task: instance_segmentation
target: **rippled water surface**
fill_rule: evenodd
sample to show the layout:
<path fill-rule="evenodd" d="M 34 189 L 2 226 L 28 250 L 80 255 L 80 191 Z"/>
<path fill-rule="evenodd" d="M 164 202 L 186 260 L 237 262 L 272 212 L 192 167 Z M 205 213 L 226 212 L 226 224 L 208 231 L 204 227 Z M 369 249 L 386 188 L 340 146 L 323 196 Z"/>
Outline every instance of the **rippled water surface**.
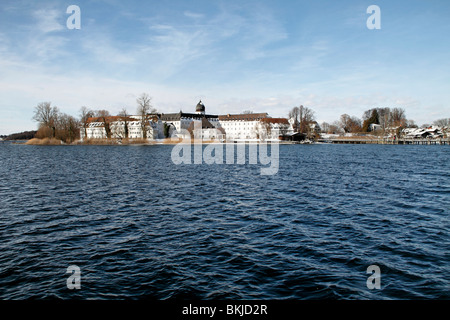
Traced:
<path fill-rule="evenodd" d="M 111 299 L 115 298 L 288 299 L 449 299 L 450 270 L 449 265 L 450 150 L 449 146 L 317 145 L 280 145 L 279 173 L 272 176 L 260 176 L 260 165 L 174 165 L 171 160 L 171 146 L 29 146 L 0 143 L 0 299 L 49 298 Z M 81 290 L 68 290 L 66 268 L 75 264 L 81 268 Z M 378 265 L 381 270 L 381 289 L 369 290 L 366 285 L 369 265 Z"/>

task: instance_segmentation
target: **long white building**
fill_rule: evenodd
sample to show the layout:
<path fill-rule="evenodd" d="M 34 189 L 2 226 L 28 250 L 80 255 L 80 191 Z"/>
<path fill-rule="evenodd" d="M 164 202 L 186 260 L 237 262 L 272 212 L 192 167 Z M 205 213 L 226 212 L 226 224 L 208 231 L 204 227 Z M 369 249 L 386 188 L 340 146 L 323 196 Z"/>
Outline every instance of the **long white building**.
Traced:
<path fill-rule="evenodd" d="M 167 113 L 149 114 L 144 120 L 139 116 L 133 116 L 125 117 L 117 116 L 104 118 L 90 118 L 87 123 L 87 127 L 81 129 L 80 135 L 82 139 L 102 139 L 107 138 L 108 129 L 110 138 L 118 139 L 131 138 L 129 139 L 143 138 L 143 127 L 147 132 L 147 138 L 152 140 L 173 137 L 178 137 L 183 138 L 189 133 L 191 137 L 200 138 L 208 140 L 215 139 L 224 141 L 278 140 L 281 136 L 285 136 L 293 133 L 292 123 L 284 118 L 270 118 L 267 113 L 232 114 L 222 115 L 214 115 L 206 114 L 204 104 L 200 101 L 196 107 L 195 113 L 186 113 L 182 112 L 174 113 Z M 142 127 L 142 121 L 146 122 Z"/>
<path fill-rule="evenodd" d="M 128 138 L 130 139 L 143 138 L 142 122 L 140 116 L 130 116 L 126 117 L 120 116 L 110 116 L 105 118 L 97 117 L 90 118 L 88 119 L 86 128 L 80 128 L 80 137 L 82 140 L 86 139 L 104 139 L 108 138 L 107 130 L 109 126 L 110 138 L 117 139 L 123 139 Z M 155 116 L 150 116 L 146 123 L 147 139 L 154 139 L 163 138 L 160 134 L 162 131 L 161 124 L 157 121 L 155 121 Z"/>

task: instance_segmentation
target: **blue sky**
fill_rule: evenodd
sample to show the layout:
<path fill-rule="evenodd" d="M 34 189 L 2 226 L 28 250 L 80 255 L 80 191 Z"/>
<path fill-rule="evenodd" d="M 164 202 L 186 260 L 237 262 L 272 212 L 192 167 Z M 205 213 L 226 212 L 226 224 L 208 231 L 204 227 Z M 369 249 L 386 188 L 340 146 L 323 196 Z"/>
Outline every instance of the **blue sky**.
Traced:
<path fill-rule="evenodd" d="M 415 120 L 419 125 L 450 116 L 450 0 L 368 1 L 216 1 L 120 1 L 116 0 L 90 1 L 38 1 L 2 0 L 0 10 L 0 135 L 37 128 L 32 119 L 34 107 L 41 101 L 50 101 L 64 112 L 77 116 L 81 105 L 95 109 L 108 109 L 113 115 L 125 107 L 132 114 L 136 109 L 136 96 L 145 91 L 153 98 L 153 105 L 161 112 L 193 111 L 199 99 L 203 100 L 209 114 L 240 113 L 244 110 L 267 112 L 274 117 L 286 117 L 290 109 L 301 104 L 314 110 L 318 121 L 332 122 L 344 113 L 360 117 L 365 110 L 374 107 L 403 107 L 409 119 Z M 381 30 L 370 30 L 366 27 L 367 9 L 373 3 L 381 8 Z M 69 15 L 65 12 L 69 5 L 78 5 L 81 10 L 81 30 L 70 30 L 65 26 Z"/>

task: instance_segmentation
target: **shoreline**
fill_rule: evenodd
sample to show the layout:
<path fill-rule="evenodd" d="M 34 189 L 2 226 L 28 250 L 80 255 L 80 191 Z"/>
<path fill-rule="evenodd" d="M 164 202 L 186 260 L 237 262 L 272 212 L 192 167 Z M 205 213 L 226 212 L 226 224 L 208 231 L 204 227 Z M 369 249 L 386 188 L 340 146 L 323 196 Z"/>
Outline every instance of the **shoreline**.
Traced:
<path fill-rule="evenodd" d="M 301 141 L 256 141 L 252 140 L 232 141 L 198 140 L 187 141 L 171 139 L 143 141 L 142 139 L 128 140 L 127 141 L 100 139 L 92 139 L 88 141 L 84 141 L 78 140 L 71 143 L 64 143 L 62 140 L 45 138 L 43 139 L 34 138 L 29 140 L 16 140 L 0 141 L 5 143 L 44 146 L 105 146 L 147 146 L 166 145 L 189 144 L 193 145 L 198 144 L 210 145 L 211 144 L 271 144 L 276 143 L 280 145 L 311 145 L 334 144 L 368 144 L 391 145 L 450 145 L 450 138 L 432 139 L 398 139 L 394 140 L 390 139 L 358 139 L 352 138 L 319 139 L 316 141 L 309 141 L 305 142 Z"/>
<path fill-rule="evenodd" d="M 284 144 L 314 144 L 314 142 L 306 142 L 280 141 L 227 141 L 205 140 L 194 140 L 186 142 L 182 139 L 171 139 L 142 141 L 142 139 L 131 140 L 123 141 L 111 139 L 112 140 L 102 139 L 92 139 L 88 141 L 83 141 L 79 140 L 71 143 L 65 143 L 61 140 L 44 138 L 44 139 L 34 138 L 26 141 L 19 144 L 31 145 L 50 146 L 87 146 L 91 145 L 96 146 L 135 146 L 166 145 L 189 144 L 259 144 L 264 143 L 269 144 L 273 143 Z"/>

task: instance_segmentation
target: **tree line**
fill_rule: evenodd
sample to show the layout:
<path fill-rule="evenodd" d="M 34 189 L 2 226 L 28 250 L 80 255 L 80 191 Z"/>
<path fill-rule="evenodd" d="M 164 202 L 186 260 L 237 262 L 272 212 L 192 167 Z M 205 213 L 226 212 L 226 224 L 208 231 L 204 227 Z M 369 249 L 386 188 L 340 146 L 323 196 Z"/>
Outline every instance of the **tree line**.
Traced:
<path fill-rule="evenodd" d="M 103 109 L 99 110 L 92 110 L 85 106 L 81 107 L 78 118 L 61 112 L 58 107 L 51 105 L 51 102 L 41 102 L 35 107 L 33 119 L 38 123 L 38 129 L 34 138 L 42 139 L 44 138 L 57 139 L 69 144 L 80 139 L 80 130 L 83 129 L 86 137 L 90 118 L 97 118 L 95 121 L 102 122 L 106 133 L 106 138 L 111 138 L 112 134 L 112 116 L 109 111 Z M 147 139 L 147 128 L 151 119 L 151 113 L 155 113 L 156 109 L 151 106 L 151 98 L 147 93 L 143 93 L 136 99 L 137 107 L 137 115 L 142 118 L 141 125 L 144 139 Z M 122 121 L 123 125 L 121 132 L 123 138 L 128 138 L 128 122 L 132 120 L 126 108 L 124 108 L 115 116 Z"/>
<path fill-rule="evenodd" d="M 405 109 L 397 107 L 393 108 L 386 107 L 384 108 L 373 108 L 366 110 L 360 118 L 346 114 L 342 114 L 339 119 L 331 123 L 323 122 L 320 125 L 320 131 L 323 133 L 337 134 L 335 133 L 367 133 L 373 131 L 376 127 L 380 132 L 384 132 L 388 129 L 395 129 L 399 131 L 405 128 L 418 128 L 418 125 L 412 120 L 407 119 Z M 315 114 L 313 110 L 302 105 L 299 107 L 294 107 L 288 114 L 289 119 L 293 119 L 293 124 L 294 132 L 302 133 L 310 137 L 316 134 L 315 130 L 317 123 L 315 120 Z M 433 126 L 446 127 L 450 126 L 450 118 L 443 118 L 433 122 Z M 429 127 L 431 124 L 423 124 L 422 127 Z"/>
<path fill-rule="evenodd" d="M 24 132 L 9 134 L 11 135 L 0 135 L 0 138 L 6 140 L 4 141 L 13 140 L 29 140 L 35 137 L 37 131 L 22 131 Z"/>
<path fill-rule="evenodd" d="M 404 128 L 418 128 L 414 121 L 406 119 L 406 111 L 402 108 L 373 108 L 366 110 L 360 118 L 346 114 L 342 114 L 339 119 L 331 123 L 323 122 L 319 126 L 315 119 L 315 112 L 310 108 L 301 105 L 291 109 L 288 114 L 288 118 L 292 121 L 294 132 L 302 133 L 309 138 L 314 138 L 318 136 L 318 127 L 322 133 L 365 133 L 373 131 L 375 126 L 384 132 L 389 128 L 395 128 L 399 131 Z M 83 106 L 80 110 L 79 118 L 63 113 L 56 106 L 52 106 L 50 102 L 41 102 L 35 108 L 33 119 L 38 122 L 39 126 L 35 138 L 54 138 L 70 144 L 80 138 L 80 130 L 83 129 L 86 137 L 90 118 L 97 118 L 96 122 L 102 122 L 108 140 L 112 135 L 112 116 L 109 111 L 103 109 L 99 110 L 93 110 Z M 146 139 L 149 126 L 152 119 L 152 114 L 157 112 L 151 103 L 151 97 L 146 93 L 142 93 L 136 100 L 137 108 L 136 112 L 141 119 L 142 138 Z M 114 120 L 120 120 L 122 128 L 114 128 L 115 134 L 125 139 L 129 138 L 128 122 L 133 120 L 127 110 L 124 108 L 116 115 Z M 442 127 L 450 127 L 450 117 L 434 121 L 434 125 Z M 421 126 L 428 127 L 429 123 Z M 244 111 L 248 114 L 252 111 Z"/>

